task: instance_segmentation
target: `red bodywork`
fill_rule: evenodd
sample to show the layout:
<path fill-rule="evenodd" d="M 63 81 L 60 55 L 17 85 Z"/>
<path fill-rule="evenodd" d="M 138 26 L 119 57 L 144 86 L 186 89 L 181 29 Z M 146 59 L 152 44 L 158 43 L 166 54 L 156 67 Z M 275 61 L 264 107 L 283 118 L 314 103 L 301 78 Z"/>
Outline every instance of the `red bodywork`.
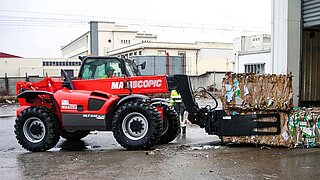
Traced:
<path fill-rule="evenodd" d="M 159 93 L 163 93 L 168 92 L 167 82 L 166 80 L 166 76 L 144 76 L 126 77 L 122 77 L 106 78 L 91 80 L 73 80 L 73 83 L 76 89 L 87 90 L 91 91 L 98 90 L 109 93 L 117 95 L 126 95 L 130 94 L 130 88 L 132 94 L 136 94 Z"/>
<path fill-rule="evenodd" d="M 167 81 L 165 75 L 161 76 L 146 76 L 124 77 L 119 77 L 99 79 L 85 80 L 78 79 L 72 80 L 75 90 L 71 90 L 67 88 L 63 88 L 62 85 L 63 80 L 59 78 L 51 78 L 47 77 L 39 82 L 17 82 L 16 89 L 17 94 L 26 90 L 32 90 L 41 92 L 45 92 L 39 94 L 31 101 L 24 97 L 18 97 L 18 99 L 20 106 L 17 111 L 17 115 L 26 108 L 30 106 L 45 106 L 50 109 L 53 109 L 59 117 L 63 126 L 65 119 L 73 119 L 70 115 L 77 116 L 81 115 L 80 120 L 83 120 L 83 117 L 90 117 L 93 115 L 98 115 L 102 117 L 109 113 L 112 108 L 119 101 L 122 96 L 133 94 L 167 93 L 168 91 Z M 105 102 L 99 110 L 90 110 L 88 104 L 90 99 L 94 99 L 97 101 L 103 101 Z M 159 112 L 163 114 L 162 109 L 158 108 Z"/>
<path fill-rule="evenodd" d="M 82 80 L 80 79 L 72 80 L 76 90 L 96 91 L 100 91 L 105 92 L 116 95 L 126 95 L 130 94 L 130 88 L 131 90 L 131 94 L 137 94 L 160 93 L 164 93 L 168 92 L 166 77 L 165 74 L 161 76 L 146 76 L 124 77 L 119 77 L 98 79 L 88 80 Z M 18 82 L 16 86 L 16 92 L 18 95 L 21 91 L 22 93 L 21 89 L 28 90 L 35 90 L 51 92 L 55 93 L 57 90 L 63 89 L 62 84 L 62 79 L 58 78 L 53 78 L 45 77 L 42 81 L 38 82 Z"/>

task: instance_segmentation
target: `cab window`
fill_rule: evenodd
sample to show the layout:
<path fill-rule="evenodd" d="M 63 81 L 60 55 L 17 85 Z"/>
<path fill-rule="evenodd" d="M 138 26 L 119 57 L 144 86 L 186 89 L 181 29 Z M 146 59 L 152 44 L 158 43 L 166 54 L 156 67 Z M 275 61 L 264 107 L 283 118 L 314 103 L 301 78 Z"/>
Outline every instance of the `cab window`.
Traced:
<path fill-rule="evenodd" d="M 97 79 L 110 77 L 110 72 L 107 76 L 109 70 L 112 69 L 112 77 L 121 77 L 123 76 L 120 66 L 121 68 L 121 64 L 119 60 L 117 59 L 111 59 L 105 58 L 107 59 L 96 58 L 98 59 L 89 59 L 85 60 L 82 72 L 79 77 L 86 80 L 89 79 Z"/>

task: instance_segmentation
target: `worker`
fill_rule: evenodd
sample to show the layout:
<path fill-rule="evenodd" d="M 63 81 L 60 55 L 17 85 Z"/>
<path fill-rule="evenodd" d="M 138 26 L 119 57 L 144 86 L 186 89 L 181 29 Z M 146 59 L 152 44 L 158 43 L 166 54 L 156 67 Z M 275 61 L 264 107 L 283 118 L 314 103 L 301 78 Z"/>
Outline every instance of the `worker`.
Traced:
<path fill-rule="evenodd" d="M 170 101 L 170 106 L 174 106 L 176 102 L 177 103 L 181 103 L 182 102 L 180 94 L 175 90 L 172 90 L 170 95 L 170 99 L 169 103 Z"/>
<path fill-rule="evenodd" d="M 99 77 L 102 78 L 109 78 L 113 77 L 113 74 L 115 70 L 112 66 L 108 66 L 106 69 L 106 74 L 105 74 Z"/>
<path fill-rule="evenodd" d="M 178 117 L 180 121 L 180 124 L 182 129 L 182 133 L 185 134 L 186 132 L 186 123 L 184 123 L 183 115 L 182 112 L 183 114 L 184 105 L 183 105 L 181 96 L 176 90 L 172 90 L 171 93 L 169 102 L 170 104 L 170 106 L 174 107 L 174 108 L 178 114 Z"/>

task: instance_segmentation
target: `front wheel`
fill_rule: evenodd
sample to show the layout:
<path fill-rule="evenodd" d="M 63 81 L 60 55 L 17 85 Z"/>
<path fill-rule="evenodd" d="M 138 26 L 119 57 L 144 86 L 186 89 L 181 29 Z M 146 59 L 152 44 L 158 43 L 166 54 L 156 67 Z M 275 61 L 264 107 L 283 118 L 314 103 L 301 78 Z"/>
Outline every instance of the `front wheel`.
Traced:
<path fill-rule="evenodd" d="M 142 102 L 128 102 L 123 105 L 117 110 L 113 119 L 112 130 L 115 138 L 120 145 L 130 150 L 143 149 L 147 149 L 151 147 L 157 143 L 161 135 L 162 127 L 162 120 L 159 112 L 154 107 Z"/>
<path fill-rule="evenodd" d="M 161 133 L 161 137 L 158 143 L 161 144 L 166 144 L 174 140 L 180 133 L 180 121 L 177 112 L 172 108 L 171 107 L 166 105 L 162 105 L 164 116 L 163 125 L 163 129 Z"/>
<path fill-rule="evenodd" d="M 56 145 L 59 140 L 61 131 L 61 127 L 59 119 L 56 115 L 52 110 L 45 107 L 29 107 L 20 113 L 15 121 L 15 125 L 14 126 L 15 130 L 16 138 L 19 144 L 24 148 L 30 151 L 36 152 L 49 150 Z"/>

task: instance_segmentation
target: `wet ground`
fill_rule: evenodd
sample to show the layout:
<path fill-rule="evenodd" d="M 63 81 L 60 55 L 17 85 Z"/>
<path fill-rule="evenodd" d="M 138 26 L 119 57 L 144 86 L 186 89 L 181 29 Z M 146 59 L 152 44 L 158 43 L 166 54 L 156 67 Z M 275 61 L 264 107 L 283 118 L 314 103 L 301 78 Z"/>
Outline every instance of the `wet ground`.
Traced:
<path fill-rule="evenodd" d="M 0 179 L 320 179 L 320 149 L 298 149 L 276 148 L 246 147 L 232 147 L 220 145 L 219 140 L 217 136 L 208 135 L 201 129 L 194 125 L 187 126 L 187 135 L 181 135 L 171 143 L 167 145 L 156 145 L 154 150 L 146 151 L 128 151 L 123 148 L 115 141 L 111 132 L 93 132 L 81 141 L 75 143 L 71 143 L 61 139 L 56 147 L 47 152 L 37 153 L 31 153 L 23 149 L 17 142 L 14 136 L 13 129 L 14 121 L 15 117 L 10 116 L 15 113 L 16 106 L 10 106 L 4 107 L 0 106 L 0 140 Z"/>

